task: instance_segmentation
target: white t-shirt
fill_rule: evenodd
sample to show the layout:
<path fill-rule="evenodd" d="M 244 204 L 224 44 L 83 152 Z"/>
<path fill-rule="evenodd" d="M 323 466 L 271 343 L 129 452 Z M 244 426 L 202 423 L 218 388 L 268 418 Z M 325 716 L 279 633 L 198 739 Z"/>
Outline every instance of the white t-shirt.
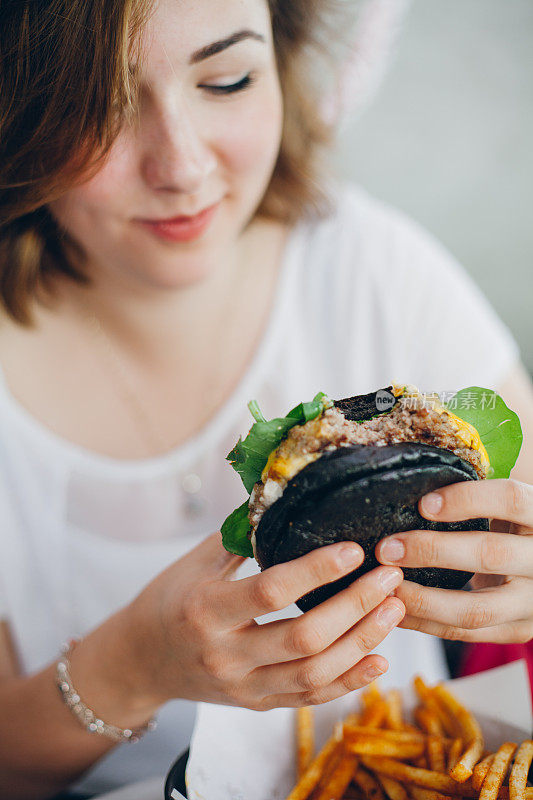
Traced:
<path fill-rule="evenodd" d="M 520 356 L 516 341 L 472 280 L 431 237 L 410 220 L 352 186 L 337 186 L 333 214 L 319 222 L 302 221 L 295 227 L 287 243 L 270 318 L 254 359 L 232 395 L 200 433 L 169 454 L 151 459 L 125 461 L 98 455 L 57 436 L 31 416 L 10 394 L 4 380 L 0 385 L 0 616 L 9 622 L 25 673 L 37 670 L 56 658 L 60 643 L 75 635 L 81 636 L 135 596 L 149 580 L 215 530 L 247 496 L 239 478 L 225 458 L 240 434 L 245 435 L 253 422 L 246 404 L 255 397 L 267 418 L 283 415 L 293 406 L 322 390 L 335 399 L 382 388 L 394 380 L 414 383 L 423 391 L 453 391 L 474 384 L 496 389 Z M 159 728 L 136 745 L 117 747 L 79 782 L 79 789 L 100 792 L 130 781 L 164 773 L 190 740 L 195 703 L 174 700 L 161 710 Z M 433 681 L 446 675 L 440 641 L 423 634 L 397 629 L 379 649 L 391 662 L 384 683 L 402 685 L 417 671 Z M 239 576 L 258 570 L 252 559 L 243 565 Z"/>

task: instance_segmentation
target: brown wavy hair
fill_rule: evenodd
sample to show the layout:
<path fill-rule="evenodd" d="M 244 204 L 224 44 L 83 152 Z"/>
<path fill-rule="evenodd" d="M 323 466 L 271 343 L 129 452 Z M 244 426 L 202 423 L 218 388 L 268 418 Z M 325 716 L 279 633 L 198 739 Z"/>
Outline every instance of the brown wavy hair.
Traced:
<path fill-rule="evenodd" d="M 83 283 L 89 278 L 68 261 L 65 251 L 66 234 L 59 230 L 46 205 L 97 171 L 119 132 L 119 121 L 135 113 L 137 85 L 127 66 L 152 7 L 150 0 L 7 0 L 0 10 L 0 295 L 5 310 L 17 323 L 32 325 L 31 303 L 59 272 Z M 318 85 L 310 78 L 317 53 L 327 54 L 334 0 L 268 0 L 272 19 L 273 36 L 285 109 L 281 146 L 273 174 L 257 213 L 264 216 L 291 222 L 308 212 L 322 213 L 327 203 L 319 182 L 321 148 L 330 141 L 332 132 L 318 114 Z"/>

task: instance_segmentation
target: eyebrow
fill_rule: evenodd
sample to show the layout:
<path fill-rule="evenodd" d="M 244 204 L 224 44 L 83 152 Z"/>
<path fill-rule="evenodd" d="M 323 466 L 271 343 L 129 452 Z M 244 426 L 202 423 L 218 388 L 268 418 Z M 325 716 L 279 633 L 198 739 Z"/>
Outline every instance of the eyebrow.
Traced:
<path fill-rule="evenodd" d="M 249 29 L 245 29 L 234 33 L 226 38 L 214 42 L 206 46 L 201 48 L 192 54 L 189 61 L 190 64 L 194 64 L 213 56 L 242 41 L 246 39 L 251 39 L 262 42 L 266 41 L 264 36 Z"/>

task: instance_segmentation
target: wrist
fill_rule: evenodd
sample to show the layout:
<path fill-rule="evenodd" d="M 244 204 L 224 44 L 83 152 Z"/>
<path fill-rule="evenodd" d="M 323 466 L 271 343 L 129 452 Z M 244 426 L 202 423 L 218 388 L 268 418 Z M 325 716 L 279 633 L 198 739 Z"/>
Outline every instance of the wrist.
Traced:
<path fill-rule="evenodd" d="M 146 687 L 144 672 L 139 666 L 135 659 L 137 647 L 135 641 L 136 633 L 131 624 L 127 606 L 115 614 L 77 643 L 71 654 L 70 661 L 70 669 L 73 683 L 83 702 L 93 710 L 97 716 L 109 723 L 119 727 L 132 729 L 142 727 L 157 711 L 161 704 Z"/>

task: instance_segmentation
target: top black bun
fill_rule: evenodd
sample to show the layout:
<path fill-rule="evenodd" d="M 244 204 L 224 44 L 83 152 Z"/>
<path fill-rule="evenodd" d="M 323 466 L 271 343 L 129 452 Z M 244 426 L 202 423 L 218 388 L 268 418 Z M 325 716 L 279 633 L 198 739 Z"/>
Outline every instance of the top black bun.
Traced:
<path fill-rule="evenodd" d="M 420 498 L 431 491 L 454 482 L 479 479 L 473 466 L 449 450 L 419 443 L 404 442 L 391 445 L 352 445 L 328 451 L 289 480 L 280 498 L 265 510 L 256 529 L 256 557 L 261 569 L 299 557 L 316 548 L 340 541 L 350 540 L 359 543 L 365 551 L 365 559 L 361 567 L 340 579 L 316 589 L 298 600 L 297 605 L 304 611 L 313 607 L 346 587 L 362 574 L 378 566 L 374 553 L 375 546 L 380 539 L 392 533 L 414 529 L 453 530 L 489 530 L 489 519 L 474 519 L 458 522 L 440 523 L 427 520 L 419 514 L 417 504 Z M 405 578 L 427 586 L 456 589 L 463 587 L 471 577 L 470 573 L 428 567 L 414 569 L 404 568 Z"/>

